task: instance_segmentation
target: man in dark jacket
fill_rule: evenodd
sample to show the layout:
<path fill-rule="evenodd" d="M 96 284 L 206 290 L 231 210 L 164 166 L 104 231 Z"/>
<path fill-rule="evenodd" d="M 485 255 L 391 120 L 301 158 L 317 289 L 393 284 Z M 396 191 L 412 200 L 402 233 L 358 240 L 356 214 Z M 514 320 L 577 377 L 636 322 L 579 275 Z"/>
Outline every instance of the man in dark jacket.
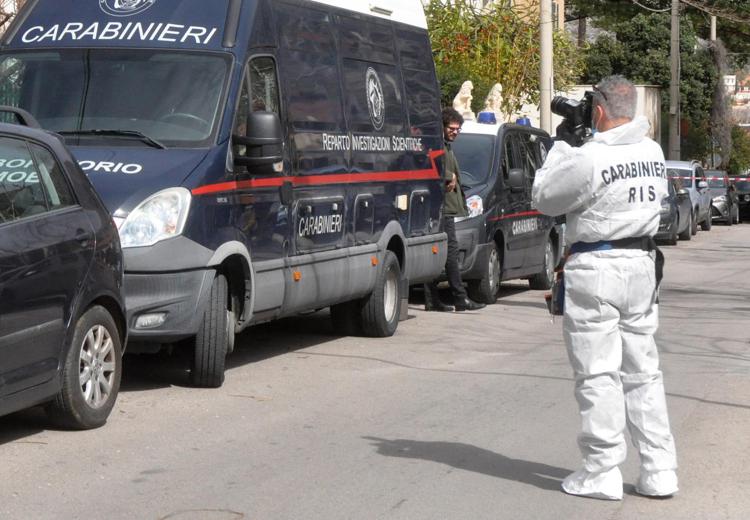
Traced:
<path fill-rule="evenodd" d="M 459 164 L 451 148 L 451 144 L 460 132 L 463 122 L 463 118 L 454 108 L 445 108 L 442 113 L 445 144 L 444 169 L 445 193 L 443 212 L 443 226 L 448 238 L 448 249 L 445 269 L 454 300 L 455 311 L 477 310 L 486 306 L 469 299 L 462 282 L 458 260 L 459 251 L 455 228 L 455 218 L 468 216 L 468 211 L 465 198 L 461 185 Z M 425 304 L 426 310 L 449 312 L 454 308 L 440 301 L 436 280 L 429 284 L 425 284 Z"/>

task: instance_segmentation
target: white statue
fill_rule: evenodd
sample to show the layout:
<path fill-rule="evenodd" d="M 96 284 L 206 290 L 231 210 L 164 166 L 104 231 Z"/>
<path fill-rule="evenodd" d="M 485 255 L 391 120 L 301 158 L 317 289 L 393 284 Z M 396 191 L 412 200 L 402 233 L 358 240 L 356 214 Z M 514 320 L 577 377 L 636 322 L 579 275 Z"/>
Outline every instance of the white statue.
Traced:
<path fill-rule="evenodd" d="M 503 87 L 500 83 L 496 83 L 491 89 L 486 98 L 483 112 L 490 112 L 494 113 L 498 122 L 506 121 L 506 117 L 502 110 L 503 97 L 502 94 Z"/>
<path fill-rule="evenodd" d="M 464 120 L 468 120 L 472 121 L 476 119 L 475 115 L 472 111 L 471 107 L 473 83 L 470 81 L 465 81 L 453 101 L 453 108 L 459 112 L 463 116 Z"/>

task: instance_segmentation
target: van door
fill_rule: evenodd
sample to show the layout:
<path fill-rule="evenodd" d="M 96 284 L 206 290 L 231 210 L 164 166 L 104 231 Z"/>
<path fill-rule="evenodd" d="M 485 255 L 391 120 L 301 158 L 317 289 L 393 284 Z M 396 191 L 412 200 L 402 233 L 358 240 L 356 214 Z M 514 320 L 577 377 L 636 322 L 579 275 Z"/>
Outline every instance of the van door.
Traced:
<path fill-rule="evenodd" d="M 551 225 L 549 219 L 540 214 L 533 206 L 531 193 L 536 171 L 541 165 L 540 138 L 532 133 L 519 133 L 520 154 L 526 180 L 526 204 L 524 210 L 526 214 L 523 220 L 523 229 L 527 242 L 525 263 L 523 268 L 532 273 L 536 273 L 539 266 L 543 265 L 546 246 Z"/>
<path fill-rule="evenodd" d="M 62 170 L 51 153 L 40 146 L 8 137 L 0 137 L 0 159 L 5 166 L 0 172 L 0 396 L 8 395 L 51 380 L 57 372 L 68 323 L 77 296 L 92 262 L 94 246 L 92 226 L 83 209 L 77 204 Z"/>
<path fill-rule="evenodd" d="M 262 170 L 235 165 L 234 176 L 239 182 L 234 207 L 236 211 L 233 220 L 251 254 L 256 275 L 255 298 L 255 312 L 262 312 L 280 308 L 284 300 L 284 277 L 283 272 L 284 258 L 290 251 L 291 215 L 290 201 L 281 201 L 285 178 L 283 169 L 266 167 Z M 233 131 L 233 136 L 246 136 L 248 113 L 266 110 L 281 115 L 280 99 L 275 58 L 269 55 L 253 56 L 248 60 L 237 110 Z M 233 144 L 234 156 L 245 155 L 244 146 Z"/>
<path fill-rule="evenodd" d="M 528 237 L 520 227 L 528 211 L 528 191 L 525 187 L 521 192 L 513 192 L 508 185 L 508 174 L 511 169 L 523 169 L 524 165 L 521 158 L 519 135 L 515 132 L 508 132 L 504 135 L 502 147 L 502 168 L 505 194 L 507 195 L 507 206 L 502 208 L 500 218 L 501 225 L 505 239 L 505 248 L 503 266 L 506 271 L 522 267 L 528 245 Z"/>

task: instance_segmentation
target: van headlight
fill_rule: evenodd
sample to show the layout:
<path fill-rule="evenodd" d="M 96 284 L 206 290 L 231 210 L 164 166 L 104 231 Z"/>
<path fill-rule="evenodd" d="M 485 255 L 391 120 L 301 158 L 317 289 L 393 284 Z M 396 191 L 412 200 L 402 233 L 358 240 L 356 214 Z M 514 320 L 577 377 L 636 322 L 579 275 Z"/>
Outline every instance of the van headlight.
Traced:
<path fill-rule="evenodd" d="M 468 217 L 472 218 L 483 215 L 483 201 L 480 195 L 474 195 L 467 198 L 466 201 L 469 213 Z"/>
<path fill-rule="evenodd" d="M 122 223 L 119 229 L 122 248 L 143 247 L 150 246 L 167 239 L 173 238 L 182 234 L 190 207 L 191 195 L 186 188 L 170 188 L 159 192 L 149 197 L 133 210 Z"/>

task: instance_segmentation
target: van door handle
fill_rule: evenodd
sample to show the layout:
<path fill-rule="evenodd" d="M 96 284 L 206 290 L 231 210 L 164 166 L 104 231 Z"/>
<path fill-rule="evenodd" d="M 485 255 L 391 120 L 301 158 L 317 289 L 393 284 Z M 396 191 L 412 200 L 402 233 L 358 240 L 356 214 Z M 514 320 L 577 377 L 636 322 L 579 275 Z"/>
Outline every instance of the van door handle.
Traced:
<path fill-rule="evenodd" d="M 88 246 L 92 238 L 92 234 L 81 229 L 79 229 L 76 233 L 74 240 L 78 242 L 81 246 L 86 247 Z"/>

